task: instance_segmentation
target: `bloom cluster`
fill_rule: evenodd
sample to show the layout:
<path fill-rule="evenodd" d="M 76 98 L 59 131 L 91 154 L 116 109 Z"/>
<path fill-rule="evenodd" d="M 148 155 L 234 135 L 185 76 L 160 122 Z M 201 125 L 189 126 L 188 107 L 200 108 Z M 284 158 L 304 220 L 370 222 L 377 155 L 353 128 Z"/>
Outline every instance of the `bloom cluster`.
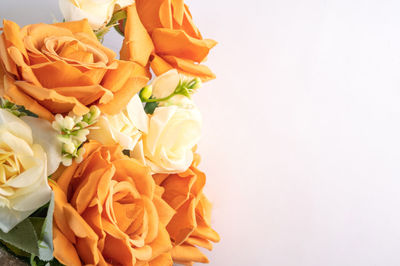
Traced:
<path fill-rule="evenodd" d="M 212 242 L 219 242 L 219 236 L 211 227 L 211 204 L 203 192 L 207 176 L 197 168 L 201 157 L 194 152 L 201 136 L 202 116 L 192 98 L 203 82 L 213 79 L 214 75 L 203 63 L 216 41 L 203 38 L 194 23 L 188 8 L 182 1 L 166 0 L 155 1 L 139 0 L 106 0 L 99 4 L 91 0 L 59 0 L 65 22 L 52 24 L 32 24 L 21 28 L 14 22 L 4 19 L 0 43 L 0 221 L 0 244 L 32 265 L 162 265 L 205 263 L 209 261 L 199 248 L 212 249 Z M 102 45 L 101 41 L 112 27 L 124 36 L 119 60 L 115 52 Z"/>
<path fill-rule="evenodd" d="M 87 139 L 87 135 L 91 132 L 89 130 L 92 125 L 96 123 L 98 118 L 100 114 L 100 110 L 94 105 L 92 105 L 88 113 L 82 116 L 78 116 L 73 114 L 64 117 L 60 114 L 55 115 L 55 120 L 52 124 L 53 128 L 59 133 L 58 137 L 62 145 L 62 157 L 63 155 L 62 163 L 66 166 L 70 166 L 74 157 L 79 164 L 82 160 L 82 156 L 85 151 L 82 145 Z"/>

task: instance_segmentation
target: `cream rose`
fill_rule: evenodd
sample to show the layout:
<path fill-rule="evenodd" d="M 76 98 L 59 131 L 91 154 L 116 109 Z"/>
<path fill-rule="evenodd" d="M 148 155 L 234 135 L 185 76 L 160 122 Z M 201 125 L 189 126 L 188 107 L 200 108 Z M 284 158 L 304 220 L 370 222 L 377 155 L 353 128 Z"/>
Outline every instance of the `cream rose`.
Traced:
<path fill-rule="evenodd" d="M 0 108 L 0 229 L 6 233 L 51 199 L 51 191 L 46 178 L 57 169 L 61 160 L 61 146 L 57 139 L 57 133 L 52 129 L 51 125 L 48 121 L 31 117 L 24 117 L 21 119 L 5 110 Z"/>
<path fill-rule="evenodd" d="M 105 26 L 109 22 L 113 15 L 114 9 L 121 9 L 133 4 L 133 0 L 59 0 L 59 5 L 62 13 L 66 21 L 72 21 L 81 20 L 86 18 L 89 22 L 93 29 L 97 30 Z"/>
<path fill-rule="evenodd" d="M 94 126 L 87 138 L 90 140 L 96 140 L 105 145 L 120 144 L 124 149 L 131 150 L 133 149 L 141 137 L 143 133 L 147 133 L 148 129 L 148 117 L 144 111 L 142 103 L 136 94 L 130 101 L 126 107 L 121 113 L 113 116 L 107 115 L 103 115 L 98 118 L 98 122 Z"/>
<path fill-rule="evenodd" d="M 131 156 L 145 163 L 150 166 L 153 173 L 180 173 L 186 171 L 190 166 L 193 160 L 193 148 L 198 142 L 201 136 L 202 118 L 199 111 L 191 100 L 183 96 L 175 96 L 169 101 L 177 105 L 162 106 L 155 109 L 154 113 L 150 117 L 148 134 L 144 135 L 142 141 L 135 148 L 131 154 Z"/>

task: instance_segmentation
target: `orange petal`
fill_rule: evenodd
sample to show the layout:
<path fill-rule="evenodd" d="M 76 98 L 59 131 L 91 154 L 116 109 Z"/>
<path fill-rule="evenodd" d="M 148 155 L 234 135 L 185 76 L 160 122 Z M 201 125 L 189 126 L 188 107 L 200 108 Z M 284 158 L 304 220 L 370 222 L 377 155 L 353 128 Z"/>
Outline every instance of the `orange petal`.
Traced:
<path fill-rule="evenodd" d="M 127 19 L 125 28 L 124 33 L 125 33 L 125 37 L 122 48 L 120 53 L 121 59 L 136 62 L 143 66 L 143 67 L 147 65 L 150 55 L 154 48 L 152 41 L 146 30 L 140 20 L 137 12 L 135 3 L 127 8 Z"/>
<path fill-rule="evenodd" d="M 86 106 L 91 104 L 98 100 L 102 102 L 106 103 L 112 100 L 114 96 L 111 92 L 100 85 L 91 85 L 89 86 L 80 86 L 68 87 L 52 88 L 59 94 L 68 97 L 74 97 L 81 103 Z"/>
<path fill-rule="evenodd" d="M 196 180 L 196 176 L 189 176 L 184 178 L 178 175 L 170 175 L 169 178 L 164 181 L 162 185 L 164 187 L 165 191 L 163 195 L 163 198 L 172 208 L 177 209 L 188 200 L 190 195 L 191 189 Z"/>
<path fill-rule="evenodd" d="M 195 206 L 196 202 L 194 198 L 189 200 L 177 210 L 177 212 L 168 225 L 167 229 L 171 237 L 174 241 L 176 245 L 178 245 L 185 241 L 195 229 L 197 225 L 196 221 L 195 210 Z"/>
<path fill-rule="evenodd" d="M 160 57 L 156 55 L 153 55 L 153 58 L 150 65 L 152 69 L 157 76 L 159 76 L 170 70 L 174 68 L 173 66 L 168 63 L 163 59 Z"/>
<path fill-rule="evenodd" d="M 5 74 L 6 76 L 5 70 L 3 65 L 0 60 L 0 97 L 4 97 L 4 79 L 6 78 Z"/>
<path fill-rule="evenodd" d="M 52 25 L 50 25 L 41 23 L 39 24 L 34 24 L 28 25 L 22 28 L 21 30 L 21 34 L 30 38 L 31 46 L 35 47 L 39 49 L 43 46 L 44 42 L 45 39 L 49 37 L 66 36 L 68 36 L 73 37 L 73 33 L 69 30 L 68 29 Z"/>
<path fill-rule="evenodd" d="M 204 248 L 205 248 L 211 251 L 213 247 L 212 243 L 206 239 L 204 239 L 196 237 L 190 237 L 184 242 L 194 246 L 198 246 Z"/>
<path fill-rule="evenodd" d="M 63 87 L 72 86 L 87 86 L 95 84 L 89 75 L 88 77 L 78 69 L 67 63 L 63 61 L 56 61 L 32 66 L 32 69 L 37 78 L 42 85 L 47 88 Z"/>
<path fill-rule="evenodd" d="M 157 237 L 159 225 L 159 219 L 157 211 L 154 205 L 151 200 L 148 197 L 144 196 L 142 198 L 147 216 L 148 218 L 148 230 L 147 235 L 144 242 L 148 243 L 153 242 L 156 237 Z"/>
<path fill-rule="evenodd" d="M 152 35 L 153 42 L 155 47 L 155 50 L 158 55 L 168 55 L 175 56 L 180 58 L 187 59 L 197 62 L 202 62 L 207 56 L 211 48 L 213 48 L 217 43 L 210 39 L 201 40 L 194 38 L 190 36 L 182 30 L 178 30 L 166 29 L 158 28 L 153 30 Z"/>
<path fill-rule="evenodd" d="M 171 252 L 172 257 L 175 262 L 179 263 L 196 262 L 205 263 L 209 263 L 209 262 L 208 258 L 195 247 L 187 244 L 182 244 L 184 245 L 176 246 L 174 247 Z"/>
<path fill-rule="evenodd" d="M 86 114 L 89 110 L 86 106 L 79 102 L 76 98 L 72 97 L 67 97 L 57 93 L 55 90 L 48 89 L 34 86 L 29 83 L 22 81 L 16 81 L 15 84 L 25 93 L 31 97 L 40 101 L 41 105 L 45 106 L 46 108 L 53 113 L 66 113 L 72 110 L 76 115 L 82 115 Z"/>
<path fill-rule="evenodd" d="M 199 30 L 193 22 L 191 14 L 187 5 L 184 5 L 185 7 L 182 25 L 181 29 L 182 29 L 190 36 L 199 39 L 203 39 L 201 34 Z"/>
<path fill-rule="evenodd" d="M 137 67 L 140 67 L 138 65 L 129 61 L 118 60 L 114 61 L 119 65 L 116 69 L 107 71 L 103 79 L 102 86 L 113 92 L 116 92 L 122 89 L 128 80 L 129 78 L 134 77 L 133 73 Z"/>
<path fill-rule="evenodd" d="M 192 234 L 191 236 L 200 238 L 204 238 L 210 240 L 214 242 L 218 242 L 220 241 L 220 237 L 216 231 L 211 228 L 207 225 L 200 223 L 199 222 L 195 230 Z"/>
<path fill-rule="evenodd" d="M 140 194 L 149 198 L 152 199 L 154 192 L 155 188 L 155 184 L 150 174 L 150 170 L 138 161 L 134 159 L 124 159 L 113 162 L 116 169 L 116 173 L 114 177 L 115 180 L 120 181 L 126 179 L 131 179 L 135 185 Z"/>
<path fill-rule="evenodd" d="M 165 253 L 163 254 L 162 254 L 151 261 L 149 262 L 149 266 L 171 266 L 173 265 L 173 261 L 170 253 Z"/>
<path fill-rule="evenodd" d="M 152 259 L 154 259 L 166 252 L 169 252 L 172 248 L 172 246 L 170 238 L 168 233 L 164 226 L 160 223 L 158 230 L 157 236 L 154 240 L 150 245 L 152 249 Z"/>
<path fill-rule="evenodd" d="M 70 204 L 66 204 L 63 208 L 64 212 L 64 216 L 68 223 L 69 227 L 74 233 L 77 237 L 77 241 L 76 245 L 77 251 L 81 259 L 87 264 L 97 264 L 99 261 L 99 253 L 97 248 L 98 236 L 93 230 L 86 222 Z"/>
<path fill-rule="evenodd" d="M 14 80 L 8 77 L 6 77 L 4 84 L 4 97 L 8 100 L 18 105 L 24 106 L 28 110 L 38 115 L 40 117 L 52 121 L 54 120 L 54 115 L 41 105 L 35 100 L 26 94 L 16 86 Z"/>
<path fill-rule="evenodd" d="M 164 2 L 168 2 L 169 1 L 161 0 L 154 0 L 150 1 L 146 0 L 135 0 L 137 11 L 141 21 L 146 29 L 150 32 L 155 28 L 158 28 L 163 27 L 159 18 L 160 16 L 160 7 Z M 168 9 L 163 12 L 167 12 L 167 16 L 170 15 Z"/>
<path fill-rule="evenodd" d="M 153 201 L 154 204 L 157 210 L 159 218 L 159 221 L 165 226 L 168 224 L 176 212 L 175 212 L 173 208 L 172 208 L 162 199 L 158 196 L 154 196 Z"/>
<path fill-rule="evenodd" d="M 93 31 L 87 19 L 82 19 L 84 20 L 67 22 L 60 23 L 56 23 L 52 25 L 56 26 L 70 30 L 73 33 L 84 33 L 86 34 L 94 40 L 98 41 L 96 36 Z"/>
<path fill-rule="evenodd" d="M 98 183 L 104 176 L 110 181 L 115 171 L 112 165 L 105 166 L 99 165 L 89 173 L 85 177 L 84 182 L 79 183 L 79 184 L 75 189 L 75 193 L 70 201 L 79 214 L 82 214 L 89 205 L 92 200 L 95 196 L 98 189 Z"/>
<path fill-rule="evenodd" d="M 108 59 L 108 63 L 111 64 L 111 62 L 115 59 L 116 55 L 116 53 L 112 50 L 108 48 L 103 45 L 96 39 L 91 38 L 91 37 L 84 33 L 75 33 L 74 37 L 80 41 L 93 47 L 101 51 L 106 55 Z"/>
<path fill-rule="evenodd" d="M 27 52 L 24 45 L 21 34 L 21 30 L 19 26 L 14 22 L 7 20 L 3 20 L 3 30 L 5 37 L 6 40 L 11 43 L 11 45 L 16 47 L 24 56 L 26 58 L 28 58 Z"/>
<path fill-rule="evenodd" d="M 182 0 L 172 0 L 171 3 L 173 10 L 173 17 L 175 21 L 178 25 L 182 25 L 184 16 L 184 1 Z"/>
<path fill-rule="evenodd" d="M 105 257 L 116 261 L 123 265 L 134 265 L 136 261 L 134 254 L 129 242 L 128 236 L 123 233 L 124 232 L 119 231 L 117 227 L 109 222 L 103 218 L 103 223 L 104 229 L 107 234 L 105 241 L 104 249 L 102 253 Z M 150 252 L 151 254 L 151 249 Z"/>
<path fill-rule="evenodd" d="M 74 233 L 70 228 L 64 214 L 64 206 L 68 205 L 66 196 L 62 190 L 60 189 L 58 185 L 53 183 L 49 183 L 54 193 L 55 200 L 54 215 L 54 224 L 58 226 L 57 227 L 63 234 L 63 236 L 67 238 L 69 242 L 73 243 L 74 245 L 76 242 L 76 238 Z"/>
<path fill-rule="evenodd" d="M 188 76 L 193 76 L 198 77 L 202 79 L 202 81 L 208 81 L 215 78 L 215 76 L 207 66 L 201 64 L 197 64 L 196 62 L 189 60 L 176 57 L 172 56 L 163 56 L 163 59 L 169 64 L 175 68 L 181 73 Z"/>
<path fill-rule="evenodd" d="M 65 265 L 78 266 L 82 265 L 78 255 L 74 246 L 63 234 L 57 227 L 58 226 L 54 226 L 53 231 L 53 241 L 54 249 L 53 254 L 55 258 L 63 264 Z"/>
<path fill-rule="evenodd" d="M 138 92 L 147 84 L 148 78 L 144 77 L 133 77 L 128 80 L 121 89 L 114 94 L 114 98 L 110 102 L 98 105 L 101 111 L 109 115 L 115 115 L 122 111 L 126 106 L 135 94 Z"/>
<path fill-rule="evenodd" d="M 12 61 L 8 53 L 6 43 L 5 36 L 3 32 L 0 37 L 0 58 L 4 67 L 5 70 L 11 74 L 17 76 L 19 75 L 15 62 Z"/>
<path fill-rule="evenodd" d="M 22 74 L 17 76 L 23 76 L 20 79 L 31 83 L 35 85 L 40 87 L 42 86 L 36 77 L 30 66 L 26 64 L 22 54 L 21 53 L 16 47 L 12 47 L 8 48 L 9 55 L 10 57 L 19 68 L 21 73 Z"/>

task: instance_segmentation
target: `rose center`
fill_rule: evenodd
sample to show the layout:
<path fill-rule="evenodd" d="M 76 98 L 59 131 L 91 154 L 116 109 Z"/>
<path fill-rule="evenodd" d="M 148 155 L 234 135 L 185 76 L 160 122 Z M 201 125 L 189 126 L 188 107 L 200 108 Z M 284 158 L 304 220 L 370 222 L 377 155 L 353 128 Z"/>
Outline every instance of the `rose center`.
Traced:
<path fill-rule="evenodd" d="M 6 184 L 9 180 L 14 178 L 24 172 L 24 168 L 15 154 L 11 152 L 7 151 L 3 149 L 0 149 L 0 206 L 4 206 L 10 204 L 6 198 L 14 194 L 14 188 L 10 187 Z"/>
<path fill-rule="evenodd" d="M 44 45 L 41 49 L 43 53 L 47 55 L 50 60 L 64 60 L 72 64 L 86 64 L 88 65 L 101 63 L 108 64 L 108 59 L 105 54 L 89 44 L 83 42 L 75 38 L 66 36 L 61 37 L 49 37 L 44 40 Z"/>
<path fill-rule="evenodd" d="M 2 149 L 0 149 L 0 185 L 1 185 L 5 184 L 8 180 L 13 178 L 17 176 L 23 172 L 24 170 L 16 155 L 14 153 L 6 151 Z"/>

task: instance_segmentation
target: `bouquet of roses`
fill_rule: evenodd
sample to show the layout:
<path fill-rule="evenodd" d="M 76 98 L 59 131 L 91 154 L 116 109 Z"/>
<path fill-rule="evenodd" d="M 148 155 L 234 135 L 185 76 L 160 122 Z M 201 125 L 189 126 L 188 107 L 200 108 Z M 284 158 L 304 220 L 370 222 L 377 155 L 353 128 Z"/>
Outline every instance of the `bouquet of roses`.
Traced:
<path fill-rule="evenodd" d="M 219 242 L 219 236 L 210 226 L 211 205 L 203 193 L 206 180 L 205 174 L 198 169 L 199 155 L 194 152 L 201 133 L 201 115 L 191 98 L 203 82 L 214 78 L 213 74 L 203 63 L 216 41 L 203 38 L 194 23 L 188 8 L 181 0 L 115 0 L 96 2 L 92 0 L 60 0 L 60 7 L 66 21 L 49 25 L 41 23 L 20 27 L 12 21 L 4 20 L 0 42 L 0 244 L 9 252 L 34 265 L 171 265 L 175 263 L 191 265 L 195 262 L 207 263 L 208 259 L 198 248 L 212 249 L 212 242 Z M 113 28 L 124 36 L 119 60 L 116 54 L 101 43 L 106 33 Z"/>

